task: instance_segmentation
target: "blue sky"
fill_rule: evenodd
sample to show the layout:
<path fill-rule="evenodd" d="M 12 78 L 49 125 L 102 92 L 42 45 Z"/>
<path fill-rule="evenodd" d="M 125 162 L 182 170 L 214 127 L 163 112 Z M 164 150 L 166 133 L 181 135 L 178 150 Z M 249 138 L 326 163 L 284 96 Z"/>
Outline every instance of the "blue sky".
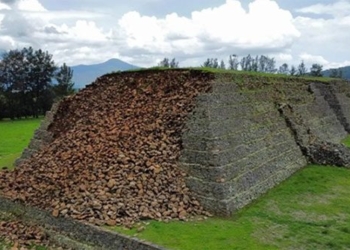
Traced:
<path fill-rule="evenodd" d="M 54 55 L 54 60 L 59 63 L 65 62 L 71 65 L 97 63 L 102 62 L 114 57 L 139 66 L 154 66 L 164 57 L 176 57 L 182 66 L 199 66 L 208 56 L 226 60 L 230 54 L 244 56 L 249 53 L 255 55 L 268 55 L 276 59 L 278 65 L 285 62 L 291 65 L 298 65 L 302 59 L 309 67 L 313 63 L 319 63 L 328 68 L 350 65 L 350 51 L 348 43 L 350 39 L 350 0 L 275 0 L 166 0 L 113 0 L 98 1 L 94 0 L 0 0 L 0 50 L 6 50 L 30 46 L 47 50 Z"/>

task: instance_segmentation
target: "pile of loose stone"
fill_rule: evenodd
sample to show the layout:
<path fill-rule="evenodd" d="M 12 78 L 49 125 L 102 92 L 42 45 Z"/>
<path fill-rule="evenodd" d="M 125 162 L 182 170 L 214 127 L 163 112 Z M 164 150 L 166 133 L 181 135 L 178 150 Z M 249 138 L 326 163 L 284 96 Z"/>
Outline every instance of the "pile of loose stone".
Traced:
<path fill-rule="evenodd" d="M 39 227 L 34 225 L 30 225 L 19 220 L 10 215 L 0 212 L 0 241 L 4 244 L 8 245 L 12 249 L 25 249 L 29 248 L 33 245 L 49 246 L 48 235 Z"/>
<path fill-rule="evenodd" d="M 54 139 L 51 143 L 27 160 L 23 161 L 14 171 L 0 171 L 0 195 L 48 210 L 55 216 L 65 216 L 99 225 L 132 225 L 137 221 L 149 219 L 164 220 L 187 218 L 191 216 L 207 214 L 185 185 L 184 178 L 186 174 L 178 168 L 177 163 L 182 147 L 181 136 L 184 130 L 187 116 L 194 108 L 195 98 L 199 93 L 209 91 L 213 75 L 197 71 L 181 70 L 169 70 L 171 71 L 131 72 L 105 75 L 77 94 L 62 101 L 49 129 Z"/>

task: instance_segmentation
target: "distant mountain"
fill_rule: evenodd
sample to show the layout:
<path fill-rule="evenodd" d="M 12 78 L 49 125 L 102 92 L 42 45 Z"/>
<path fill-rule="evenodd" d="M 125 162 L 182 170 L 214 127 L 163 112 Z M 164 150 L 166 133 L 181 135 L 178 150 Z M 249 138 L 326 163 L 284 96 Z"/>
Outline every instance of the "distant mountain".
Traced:
<path fill-rule="evenodd" d="M 337 69 L 341 71 L 342 71 L 342 77 L 345 79 L 350 80 L 350 66 L 344 66 L 346 67 L 341 67 Z M 324 76 L 329 77 L 331 72 L 331 69 L 326 70 L 322 71 L 323 75 Z"/>
<path fill-rule="evenodd" d="M 78 89 L 85 87 L 85 85 L 92 83 L 96 78 L 102 75 L 113 72 L 114 71 L 121 71 L 140 68 L 134 65 L 129 64 L 118 59 L 111 59 L 103 63 L 90 65 L 81 65 L 73 66 L 71 67 L 74 72 L 73 75 L 73 80 L 75 83 L 74 87 Z"/>

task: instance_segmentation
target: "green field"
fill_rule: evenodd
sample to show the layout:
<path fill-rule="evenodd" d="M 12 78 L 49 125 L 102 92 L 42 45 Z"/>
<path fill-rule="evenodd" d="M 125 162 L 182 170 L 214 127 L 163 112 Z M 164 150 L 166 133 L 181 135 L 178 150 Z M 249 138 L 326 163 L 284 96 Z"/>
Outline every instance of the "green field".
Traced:
<path fill-rule="evenodd" d="M 253 204 L 231 218 L 226 219 L 218 218 L 210 218 L 205 221 L 183 222 L 150 222 L 141 233 L 137 233 L 137 228 L 131 230 L 120 228 L 114 228 L 116 231 L 150 241 L 171 249 L 248 249 L 350 249 L 350 169 L 320 166 L 313 165 L 303 169 Z"/>
<path fill-rule="evenodd" d="M 219 249 L 323 249 L 350 249 L 350 170 L 342 168 L 319 166 L 312 165 L 301 170 L 257 201 L 234 216 L 226 219 L 214 217 L 203 221 L 196 220 L 188 222 L 176 221 L 167 223 L 154 221 L 144 222 L 130 230 L 119 227 L 109 229 L 150 241 L 170 249 L 208 249 L 212 250 Z M 0 167 L 12 165 L 15 158 L 19 156 L 24 147 L 26 147 L 34 131 L 39 125 L 40 119 L 13 121 L 6 121 L 0 122 Z M 350 147 L 350 136 L 342 142 Z M 0 239 L 0 250 L 2 245 Z"/>
<path fill-rule="evenodd" d="M 0 121 L 0 170 L 4 167 L 12 168 L 15 160 L 20 156 L 22 151 L 28 144 L 30 140 L 33 135 L 35 129 L 39 127 L 40 122 L 42 118 L 37 119 L 30 119 L 10 121 Z"/>

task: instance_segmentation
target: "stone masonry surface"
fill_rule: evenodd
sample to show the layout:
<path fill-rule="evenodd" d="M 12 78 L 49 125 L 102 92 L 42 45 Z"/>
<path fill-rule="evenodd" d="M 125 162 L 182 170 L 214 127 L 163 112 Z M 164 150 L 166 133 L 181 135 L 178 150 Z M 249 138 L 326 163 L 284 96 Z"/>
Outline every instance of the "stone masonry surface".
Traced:
<path fill-rule="evenodd" d="M 264 78 L 246 77 L 244 85 L 238 77 L 230 81 L 219 81 L 214 84 L 213 89 L 210 93 L 204 93 L 197 97 L 197 105 L 187 123 L 188 130 L 183 135 L 183 149 L 179 165 L 188 172 L 187 185 L 195 191 L 204 207 L 217 214 L 228 215 L 248 204 L 265 192 L 282 181 L 307 164 L 307 162 L 320 164 L 348 166 L 350 162 L 350 150 L 338 143 L 345 138 L 348 132 L 350 99 L 347 93 L 350 93 L 348 83 L 340 82 L 329 84 L 319 82 L 297 81 L 293 79 L 283 79 L 271 84 Z"/>

